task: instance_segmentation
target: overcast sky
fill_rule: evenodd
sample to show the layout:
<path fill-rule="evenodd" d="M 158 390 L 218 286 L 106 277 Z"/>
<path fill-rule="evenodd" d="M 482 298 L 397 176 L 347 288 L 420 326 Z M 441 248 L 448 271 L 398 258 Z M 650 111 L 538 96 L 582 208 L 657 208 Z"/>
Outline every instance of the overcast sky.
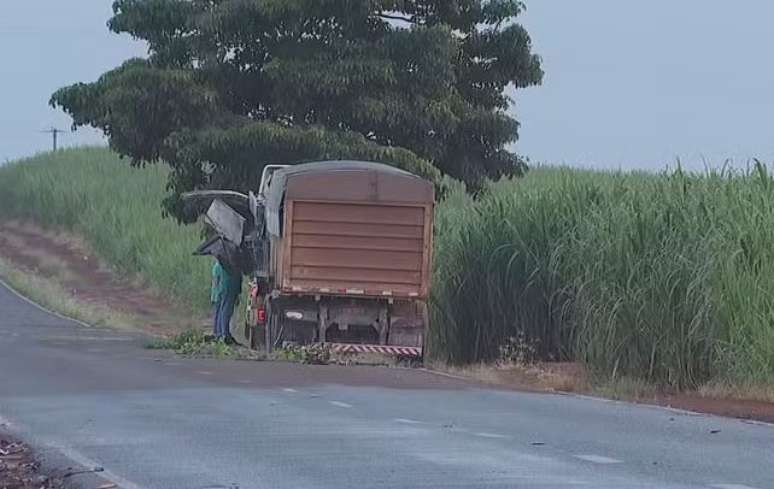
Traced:
<path fill-rule="evenodd" d="M 144 53 L 143 45 L 134 42 L 127 36 L 119 36 L 109 33 L 105 24 L 111 13 L 112 0 L 0 0 L 0 162 L 51 148 L 51 135 L 38 132 L 52 126 L 69 130 L 72 121 L 62 113 L 49 108 L 48 103 L 51 93 L 62 86 L 80 81 L 91 81 L 107 70 L 121 63 L 124 59 Z M 97 131 L 80 130 L 75 134 L 60 135 L 61 145 L 86 144 L 104 144 Z"/>
<path fill-rule="evenodd" d="M 768 121 L 774 113 L 774 67 L 771 62 L 770 22 L 774 15 L 774 3 L 766 0 L 741 0 L 733 3 L 716 0 L 652 0 L 646 3 L 629 0 L 531 0 L 521 21 L 531 33 L 536 51 L 543 56 L 546 78 L 543 86 L 518 92 L 514 109 L 523 126 L 517 150 L 534 161 L 582 166 L 660 169 L 679 157 L 690 167 L 701 168 L 703 157 L 717 165 L 729 157 L 742 163 L 753 155 L 774 163 L 774 141 Z M 104 25 L 110 14 L 111 0 L 0 0 L 0 162 L 50 148 L 50 136 L 39 132 L 49 127 L 69 128 L 69 118 L 48 108 L 47 100 L 55 88 L 78 81 L 90 81 L 127 58 L 145 53 L 142 46 L 127 37 L 110 34 Z M 102 139 L 91 130 L 61 136 L 62 145 L 99 143 Z"/>

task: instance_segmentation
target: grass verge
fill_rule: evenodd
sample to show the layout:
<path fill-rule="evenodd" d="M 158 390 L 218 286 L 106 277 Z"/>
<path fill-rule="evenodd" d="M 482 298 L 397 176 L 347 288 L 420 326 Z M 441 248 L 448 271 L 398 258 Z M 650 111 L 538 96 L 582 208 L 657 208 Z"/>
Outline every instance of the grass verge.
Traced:
<path fill-rule="evenodd" d="M 475 199 L 456 188 L 437 207 L 430 349 L 437 362 L 459 366 L 496 361 L 504 346 L 538 360 L 581 362 L 593 377 L 626 384 L 630 379 L 667 389 L 723 392 L 759 390 L 763 398 L 774 383 L 774 234 L 774 180 L 759 162 L 746 171 L 714 170 L 698 176 L 680 171 L 660 174 L 618 173 L 538 168 L 524 179 L 495 182 Z M 135 169 L 106 149 L 78 149 L 46 154 L 0 167 L 0 214 L 67 229 L 83 237 L 101 258 L 123 273 L 140 275 L 153 287 L 201 312 L 207 307 L 208 261 L 190 256 L 199 241 L 199 228 L 178 226 L 159 212 L 168 172 L 162 165 Z"/>
<path fill-rule="evenodd" d="M 141 169 L 131 167 L 129 163 L 105 148 L 80 148 L 42 154 L 0 166 L 0 217 L 33 221 L 45 227 L 69 231 L 83 238 L 102 260 L 124 274 L 141 277 L 147 284 L 201 314 L 208 308 L 209 261 L 191 256 L 200 241 L 200 229 L 196 226 L 182 226 L 162 216 L 160 204 L 165 194 L 168 171 L 163 165 L 151 165 Z"/>
<path fill-rule="evenodd" d="M 459 191 L 439 205 L 436 216 L 437 229 L 431 350 L 445 363 L 460 365 L 494 361 L 511 338 L 520 338 L 539 360 L 581 361 L 596 379 L 633 379 L 668 389 L 695 390 L 707 384 L 748 385 L 774 385 L 774 238 L 774 182 L 765 166 L 759 163 L 746 171 L 715 170 L 699 175 L 677 171 L 663 174 L 615 173 L 561 169 L 536 169 L 522 180 L 505 180 L 491 185 L 476 201 Z"/>
<path fill-rule="evenodd" d="M 202 330 L 190 329 L 170 338 L 162 338 L 154 339 L 146 344 L 146 348 L 160 350 L 171 350 L 180 355 L 201 358 L 235 359 L 264 360 L 264 354 L 238 346 L 228 344 L 221 339 L 215 340 L 209 339 Z"/>
<path fill-rule="evenodd" d="M 99 326 L 125 330 L 139 327 L 135 320 L 130 316 L 121 314 L 106 307 L 101 307 L 84 303 L 72 298 L 68 292 L 54 281 L 22 270 L 0 257 L 0 278 L 17 293 L 44 308 L 63 316 L 83 323 L 89 326 Z"/>

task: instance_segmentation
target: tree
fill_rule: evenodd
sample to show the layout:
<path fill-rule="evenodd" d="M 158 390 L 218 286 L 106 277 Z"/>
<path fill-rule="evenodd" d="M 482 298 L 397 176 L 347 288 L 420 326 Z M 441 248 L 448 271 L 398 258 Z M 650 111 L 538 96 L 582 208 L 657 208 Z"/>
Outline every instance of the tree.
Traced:
<path fill-rule="evenodd" d="M 509 85 L 520 88 L 541 83 L 543 73 L 539 57 L 533 53 L 528 32 L 514 20 L 525 7 L 519 0 L 115 0 L 108 28 L 148 42 L 149 59 L 132 59 L 91 83 L 79 83 L 56 91 L 49 102 L 73 116 L 74 126 L 90 125 L 104 131 L 112 148 L 136 165 L 165 161 L 172 168 L 164 209 L 180 217 L 179 193 L 198 188 L 254 189 L 264 164 L 347 158 L 378 160 L 437 180 L 442 171 L 475 187 L 485 178 L 523 172 L 525 164 L 505 147 L 517 139 L 518 122 L 506 114 L 510 101 L 503 91 Z"/>

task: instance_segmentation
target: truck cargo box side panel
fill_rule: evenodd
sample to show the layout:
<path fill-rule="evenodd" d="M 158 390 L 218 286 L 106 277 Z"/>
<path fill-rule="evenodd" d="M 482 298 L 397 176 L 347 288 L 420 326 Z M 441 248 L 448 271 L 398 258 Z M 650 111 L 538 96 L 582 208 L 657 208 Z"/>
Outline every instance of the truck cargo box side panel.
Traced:
<path fill-rule="evenodd" d="M 399 176 L 368 171 L 354 172 L 336 172 L 332 172 L 295 176 L 288 180 L 286 197 L 292 200 L 299 198 L 317 201 L 331 201 L 335 202 L 346 201 L 358 202 L 377 201 L 402 203 L 433 202 L 434 198 L 433 186 L 427 181 L 411 176 Z"/>
<path fill-rule="evenodd" d="M 339 294 L 389 295 L 424 298 L 427 292 L 430 251 L 431 244 L 427 242 L 432 232 L 432 204 L 422 204 L 375 202 L 342 202 L 303 200 L 289 200 L 286 204 L 286 231 L 283 254 L 286 261 L 283 265 L 282 289 L 295 292 L 317 292 Z"/>

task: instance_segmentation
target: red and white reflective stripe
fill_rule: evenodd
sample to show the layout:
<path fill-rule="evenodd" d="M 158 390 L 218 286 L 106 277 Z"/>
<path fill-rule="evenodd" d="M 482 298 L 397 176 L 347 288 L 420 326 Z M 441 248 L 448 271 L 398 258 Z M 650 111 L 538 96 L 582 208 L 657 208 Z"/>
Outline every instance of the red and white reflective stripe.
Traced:
<path fill-rule="evenodd" d="M 296 285 L 287 285 L 282 288 L 282 293 L 288 293 L 310 295 L 315 295 L 319 294 L 341 296 L 356 296 L 383 297 L 387 299 L 397 298 L 398 299 L 408 297 L 413 299 L 421 297 L 418 292 L 413 292 L 373 289 L 349 288 L 338 288 L 334 289 L 326 287 L 304 287 Z"/>
<path fill-rule="evenodd" d="M 339 353 L 374 353 L 394 355 L 410 356 L 417 357 L 421 356 L 421 348 L 417 347 L 396 346 L 388 345 L 354 344 L 330 343 L 327 344 L 332 352 Z"/>

